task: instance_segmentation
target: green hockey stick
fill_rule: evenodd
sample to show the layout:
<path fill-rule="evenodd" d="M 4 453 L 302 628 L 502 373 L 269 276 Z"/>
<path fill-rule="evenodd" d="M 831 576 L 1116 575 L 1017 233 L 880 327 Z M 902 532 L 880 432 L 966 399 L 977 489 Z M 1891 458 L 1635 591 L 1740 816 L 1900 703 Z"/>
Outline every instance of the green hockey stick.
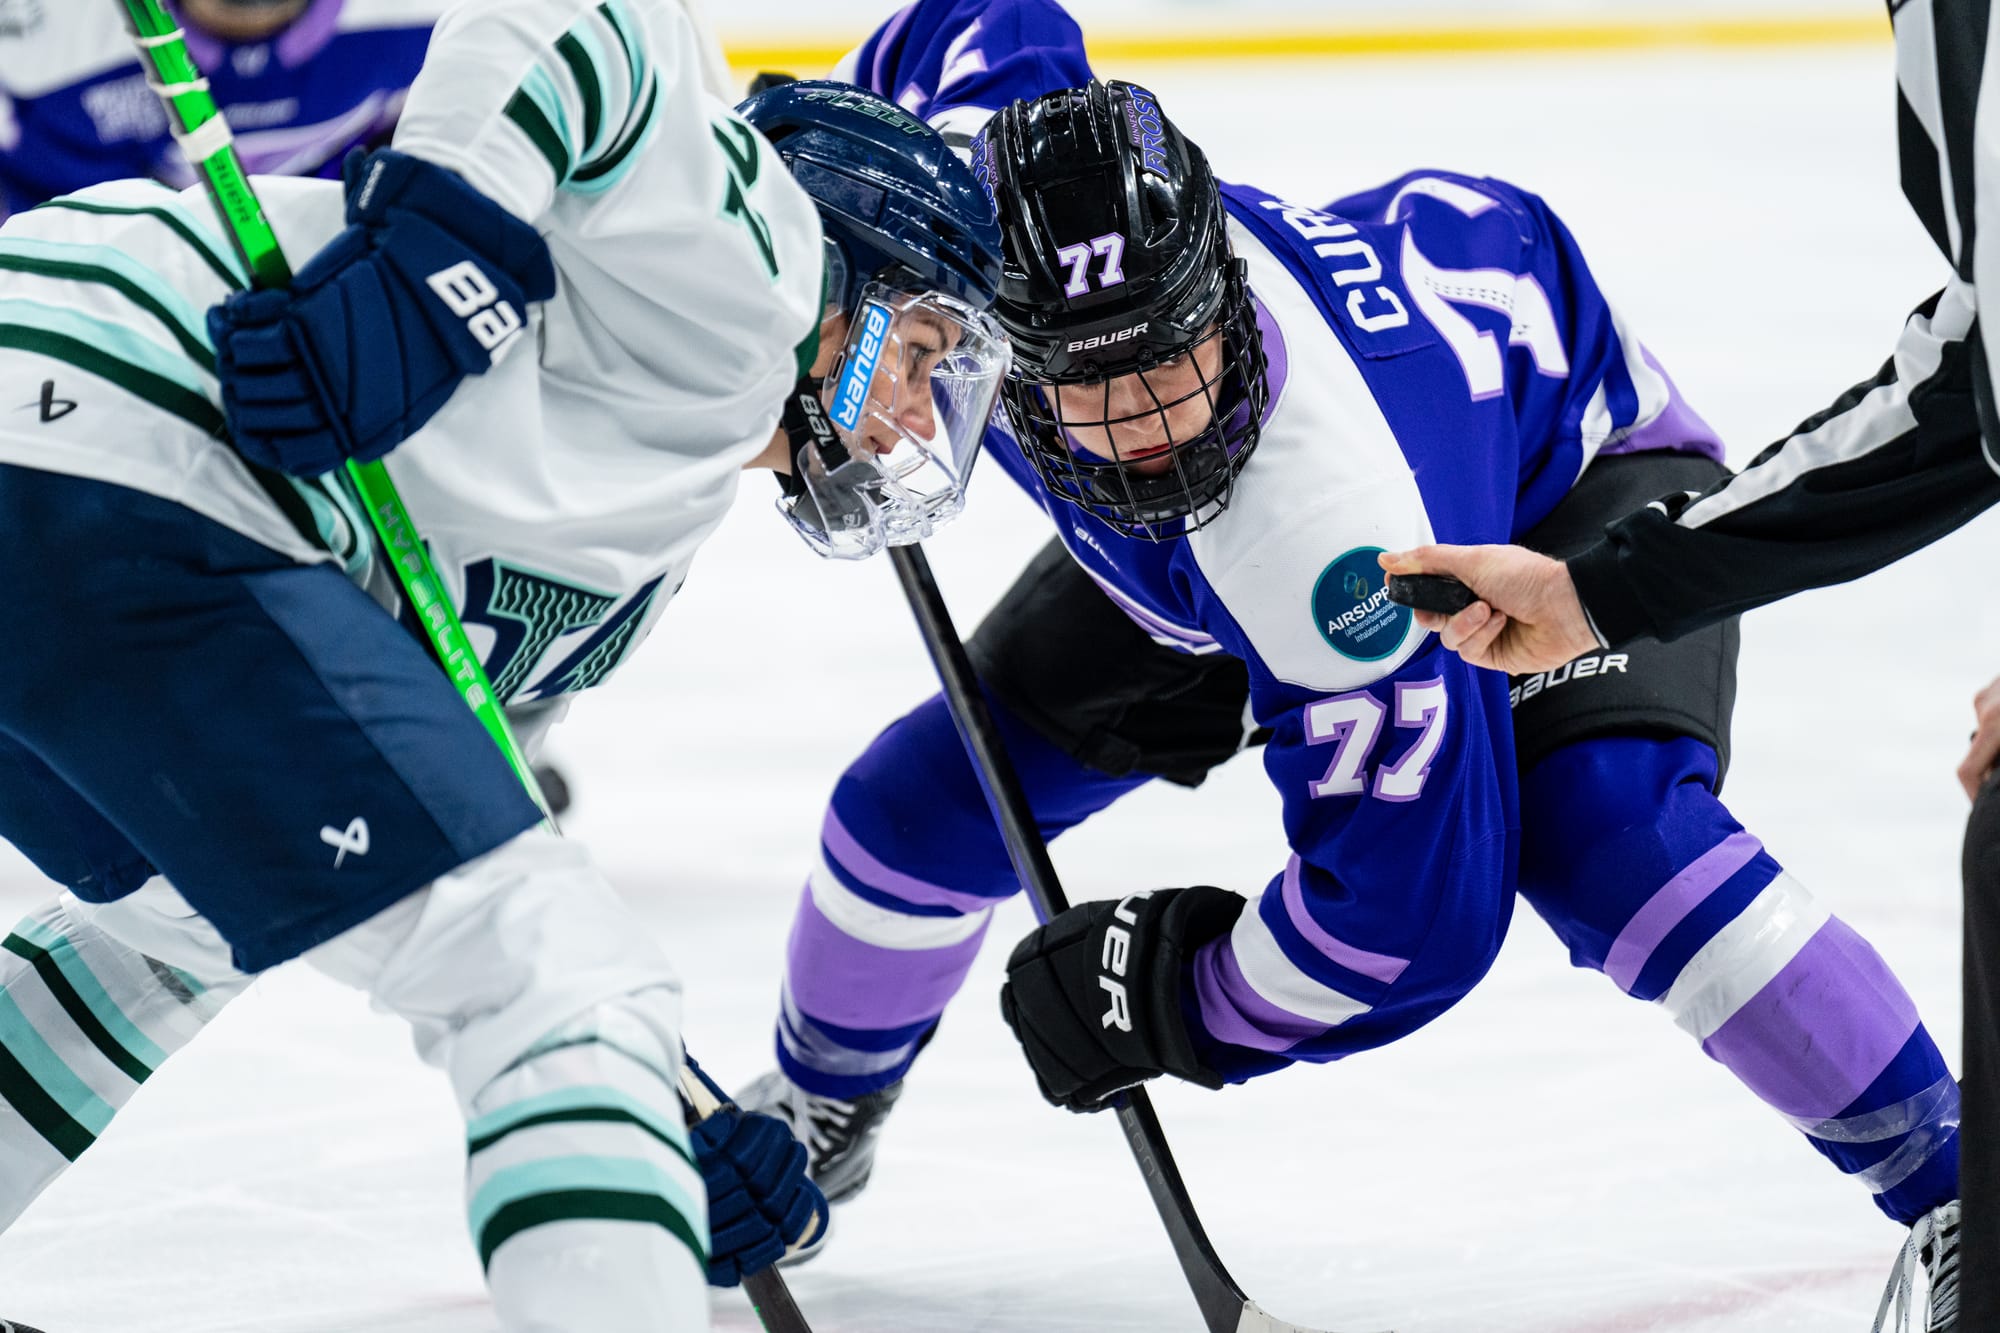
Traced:
<path fill-rule="evenodd" d="M 187 48 L 180 28 L 158 0 L 122 0 L 128 28 L 145 58 L 154 87 L 177 124 L 173 134 L 201 175 L 229 227 L 230 238 L 259 287 L 280 288 L 290 284 L 293 274 L 234 148 L 232 136 Z M 347 473 L 367 512 L 407 600 L 424 627 L 439 662 L 550 824 L 554 821 L 530 765 L 510 729 L 480 659 L 471 651 L 461 620 L 383 463 L 348 461 Z"/>
<path fill-rule="evenodd" d="M 271 288 L 288 286 L 293 274 L 232 144 L 234 140 L 185 44 L 182 31 L 157 0 L 122 0 L 128 27 L 146 62 L 155 88 L 177 125 L 175 137 L 200 173 L 229 226 L 231 240 L 259 286 Z M 405 596 L 420 616 L 440 664 L 506 758 L 552 829 L 556 826 L 531 767 L 514 738 L 479 657 L 471 651 L 461 621 L 384 464 L 348 462 L 347 471 L 393 564 Z M 743 1287 L 767 1333 L 812 1333 L 775 1266 L 743 1279 Z"/>

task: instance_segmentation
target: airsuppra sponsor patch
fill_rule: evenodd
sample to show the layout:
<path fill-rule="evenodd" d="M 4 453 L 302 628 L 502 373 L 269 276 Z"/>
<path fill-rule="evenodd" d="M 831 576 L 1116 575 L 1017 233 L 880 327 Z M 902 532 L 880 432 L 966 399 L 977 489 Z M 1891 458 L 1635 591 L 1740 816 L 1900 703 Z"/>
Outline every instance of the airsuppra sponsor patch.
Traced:
<path fill-rule="evenodd" d="M 1388 600 L 1386 576 L 1376 562 L 1383 548 L 1370 546 L 1350 550 L 1326 565 L 1316 582 L 1311 597 L 1313 620 L 1324 641 L 1343 656 L 1356 661 L 1376 661 L 1390 656 L 1401 646 L 1414 619 L 1411 609 Z"/>

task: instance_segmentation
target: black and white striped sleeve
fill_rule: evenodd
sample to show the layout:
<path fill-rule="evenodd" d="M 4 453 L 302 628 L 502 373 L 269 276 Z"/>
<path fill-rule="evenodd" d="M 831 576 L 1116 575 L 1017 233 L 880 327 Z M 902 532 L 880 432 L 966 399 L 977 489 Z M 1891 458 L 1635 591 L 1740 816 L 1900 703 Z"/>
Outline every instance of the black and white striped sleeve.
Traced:
<path fill-rule="evenodd" d="M 1897 55 L 1899 149 L 1904 190 L 1912 206 L 1956 273 L 1956 281 L 1912 315 L 1889 363 L 1736 474 L 1705 493 L 1669 497 L 1608 527 L 1603 541 L 1568 562 L 1582 602 L 1608 643 L 1650 636 L 1669 639 L 1801 590 L 1851 579 L 1880 568 L 1960 526 L 2000 498 L 2000 463 L 1982 439 L 2000 439 L 1991 386 L 2000 375 L 1992 360 L 2000 345 L 1981 338 L 1978 310 L 2000 310 L 2000 221 L 1987 222 L 2000 203 L 2000 152 L 1978 132 L 1979 95 L 1992 22 L 1991 0 L 1890 0 Z M 1984 137 L 2000 135 L 1999 118 Z"/>
<path fill-rule="evenodd" d="M 1912 314 L 1890 362 L 1733 476 L 1708 491 L 1668 497 L 1609 526 L 1602 541 L 1567 562 L 1581 600 L 1604 639 L 1614 645 L 1641 637 L 1671 638 L 1804 589 L 1845 581 L 1882 567 L 1957 528 L 2000 499 L 2000 479 L 1982 442 L 1974 391 L 1975 362 L 1984 356 L 1969 287 L 1957 281 Z"/>

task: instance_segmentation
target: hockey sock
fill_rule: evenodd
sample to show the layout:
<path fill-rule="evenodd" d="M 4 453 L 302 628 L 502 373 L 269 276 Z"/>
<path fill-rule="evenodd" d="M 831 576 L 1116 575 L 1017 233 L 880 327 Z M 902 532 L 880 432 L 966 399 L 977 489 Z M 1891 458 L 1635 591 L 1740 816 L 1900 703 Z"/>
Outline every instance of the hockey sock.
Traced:
<path fill-rule="evenodd" d="M 233 971 L 205 982 L 113 938 L 86 919 L 90 909 L 65 893 L 21 920 L 0 944 L 0 1226 L 7 1225 L 105 1130 L 112 1117 L 167 1058 L 186 1044 L 251 979 Z"/>
<path fill-rule="evenodd" d="M 701 1171 L 695 1166 L 676 1088 L 679 1054 L 659 1037 L 673 1025 L 648 1019 L 648 991 L 609 1003 L 551 1034 L 475 1095 L 469 1119 L 468 1199 L 471 1229 L 497 1307 L 508 1328 L 589 1330 L 593 1333 L 656 1333 L 660 1329 L 707 1328 L 708 1227 Z"/>

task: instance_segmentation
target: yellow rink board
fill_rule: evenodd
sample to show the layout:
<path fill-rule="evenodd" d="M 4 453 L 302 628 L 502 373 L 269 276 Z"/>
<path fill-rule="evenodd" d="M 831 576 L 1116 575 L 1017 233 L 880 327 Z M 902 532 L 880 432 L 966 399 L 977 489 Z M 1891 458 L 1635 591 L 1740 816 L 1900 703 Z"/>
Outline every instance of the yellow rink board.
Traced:
<path fill-rule="evenodd" d="M 1682 48 L 1749 48 L 1830 46 L 1886 42 L 1891 34 L 1885 15 L 1772 15 L 1764 17 L 1620 19 L 1531 23 L 1381 26 L 1240 25 L 1224 29 L 1173 28 L 1149 32 L 1113 27 L 1086 30 L 1086 46 L 1094 64 L 1107 67 L 1136 61 L 1322 59 L 1412 56 L 1472 56 L 1496 54 L 1552 54 Z M 743 70 L 775 69 L 808 75 L 825 72 L 866 34 L 858 32 L 848 36 L 806 36 L 789 40 L 725 39 L 731 65 Z"/>

